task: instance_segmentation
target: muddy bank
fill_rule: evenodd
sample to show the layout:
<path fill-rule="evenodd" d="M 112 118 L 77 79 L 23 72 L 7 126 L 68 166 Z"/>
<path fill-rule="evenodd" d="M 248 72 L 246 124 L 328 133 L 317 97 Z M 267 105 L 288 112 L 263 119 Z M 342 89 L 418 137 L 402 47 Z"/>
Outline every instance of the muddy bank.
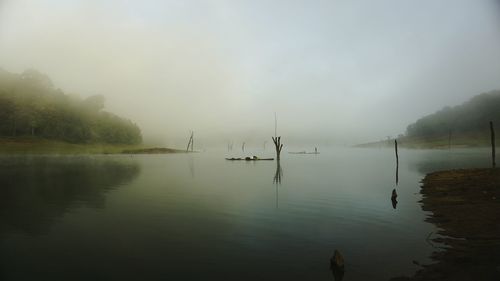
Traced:
<path fill-rule="evenodd" d="M 500 280 L 500 169 L 465 169 L 430 173 L 424 179 L 421 191 L 423 195 L 422 206 L 423 210 L 432 212 L 426 220 L 440 227 L 439 234 L 448 238 L 429 238 L 437 247 L 431 258 L 436 262 L 425 266 L 412 277 L 402 277 L 391 279 L 392 281 L 401 280 L 448 280 L 452 281 L 473 280 Z"/>

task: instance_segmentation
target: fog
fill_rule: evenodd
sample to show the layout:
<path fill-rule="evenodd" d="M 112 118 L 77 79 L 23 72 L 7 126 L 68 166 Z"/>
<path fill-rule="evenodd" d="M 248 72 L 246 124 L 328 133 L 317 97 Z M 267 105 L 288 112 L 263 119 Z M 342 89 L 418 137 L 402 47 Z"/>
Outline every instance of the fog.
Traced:
<path fill-rule="evenodd" d="M 491 0 L 477 1 L 461 0 L 433 1 L 167 1 L 2 0 L 0 6 L 0 67 L 10 72 L 21 72 L 30 67 L 49 75 L 55 84 L 67 93 L 76 93 L 83 97 L 99 94 L 106 96 L 106 109 L 132 120 L 141 127 L 146 142 L 177 146 L 186 145 L 190 130 L 194 130 L 198 145 L 207 145 L 246 141 L 248 145 L 260 145 L 274 134 L 274 113 L 278 116 L 278 132 L 288 143 L 305 144 L 350 144 L 381 139 L 404 132 L 408 124 L 447 105 L 459 104 L 480 93 L 500 88 L 500 2 Z"/>

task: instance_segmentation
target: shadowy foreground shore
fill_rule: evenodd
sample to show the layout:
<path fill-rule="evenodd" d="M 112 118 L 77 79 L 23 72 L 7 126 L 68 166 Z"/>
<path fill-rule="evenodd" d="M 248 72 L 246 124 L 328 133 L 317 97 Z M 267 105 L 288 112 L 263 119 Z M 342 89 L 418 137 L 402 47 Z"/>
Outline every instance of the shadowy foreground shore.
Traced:
<path fill-rule="evenodd" d="M 436 172 L 428 174 L 424 179 L 421 191 L 423 195 L 422 210 L 432 212 L 426 220 L 437 225 L 440 229 L 438 233 L 446 238 L 435 238 L 429 237 L 429 241 L 440 247 L 431 255 L 435 263 L 426 265 L 412 277 L 400 277 L 391 279 L 392 281 L 401 280 L 448 280 L 452 281 L 475 280 L 500 280 L 500 169 L 467 169 Z"/>

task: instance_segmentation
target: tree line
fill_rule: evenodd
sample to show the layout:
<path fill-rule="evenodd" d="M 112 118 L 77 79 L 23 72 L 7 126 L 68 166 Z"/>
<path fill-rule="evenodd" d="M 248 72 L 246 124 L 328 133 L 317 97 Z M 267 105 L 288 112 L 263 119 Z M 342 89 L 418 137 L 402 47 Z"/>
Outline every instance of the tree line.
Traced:
<path fill-rule="evenodd" d="M 466 134 L 483 133 L 489 130 L 489 121 L 500 124 L 500 90 L 496 90 L 489 92 L 480 94 L 475 96 L 468 101 L 460 105 L 452 107 L 446 107 L 434 113 L 421 118 L 414 123 L 408 126 L 406 132 L 406 136 L 413 137 L 439 137 L 454 134 Z"/>
<path fill-rule="evenodd" d="M 29 69 L 20 74 L 14 74 L 0 69 L 0 136 L 7 137 L 33 136 L 76 143 L 138 144 L 142 142 L 142 138 L 140 128 L 129 120 L 120 117 L 112 113 L 104 111 L 104 97 L 100 95 L 91 96 L 85 99 L 65 94 L 62 90 L 55 88 L 49 77 L 33 69 Z"/>

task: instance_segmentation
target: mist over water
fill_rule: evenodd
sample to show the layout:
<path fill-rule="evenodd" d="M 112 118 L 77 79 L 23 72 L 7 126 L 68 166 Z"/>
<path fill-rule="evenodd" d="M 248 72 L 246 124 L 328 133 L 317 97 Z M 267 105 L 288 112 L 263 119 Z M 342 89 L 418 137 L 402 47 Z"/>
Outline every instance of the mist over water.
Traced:
<path fill-rule="evenodd" d="M 353 2 L 331 1 L 141 1 L 136 3 L 119 1 L 56 1 L 3 0 L 0 9 L 0 67 L 17 74 L 28 68 L 34 68 L 50 76 L 56 85 L 66 92 L 85 97 L 102 93 L 106 98 L 106 109 L 137 122 L 141 128 L 147 142 L 174 147 L 184 147 L 190 130 L 196 131 L 200 146 L 224 145 L 227 141 L 260 143 L 273 134 L 273 113 L 278 112 L 280 131 L 289 144 L 350 144 L 383 139 L 403 133 L 408 124 L 447 105 L 458 105 L 477 94 L 500 88 L 500 14 L 498 1 L 421 1 L 414 3 L 395 1 L 359 1 Z"/>
<path fill-rule="evenodd" d="M 431 262 L 431 254 L 443 249 L 436 225 L 428 222 L 429 213 L 421 205 L 421 180 L 430 172 L 449 169 L 490 167 L 495 154 L 485 147 L 495 142 L 494 131 L 500 122 L 500 0 L 349 1 L 255 0 L 174 1 L 0 0 L 0 280 L 309 280 L 364 281 L 409 276 Z M 482 190 L 487 207 L 496 198 Z M 493 276 L 498 270 L 495 264 L 488 269 Z"/>

